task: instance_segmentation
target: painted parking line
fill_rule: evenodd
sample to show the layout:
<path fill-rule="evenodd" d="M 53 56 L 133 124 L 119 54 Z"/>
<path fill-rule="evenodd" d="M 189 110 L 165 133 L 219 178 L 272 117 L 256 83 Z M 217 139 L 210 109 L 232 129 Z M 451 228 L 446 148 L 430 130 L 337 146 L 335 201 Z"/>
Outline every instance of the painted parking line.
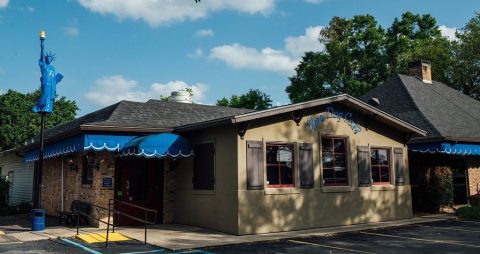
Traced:
<path fill-rule="evenodd" d="M 12 242 L 1 242 L 0 245 L 4 245 L 15 244 L 21 244 L 24 242 L 19 241 L 16 241 Z"/>
<path fill-rule="evenodd" d="M 436 243 L 448 244 L 462 246 L 467 247 L 480 248 L 480 245 L 475 245 L 462 243 L 460 242 L 444 240 L 437 240 L 425 239 L 421 238 L 409 237 L 393 235 L 383 234 L 378 233 L 364 232 L 362 231 L 358 233 L 378 236 L 394 238 L 411 240 L 427 242 Z"/>
<path fill-rule="evenodd" d="M 466 220 L 461 219 L 463 220 L 457 220 L 460 222 L 466 222 L 476 224 L 480 224 L 480 221 L 476 221 Z"/>
<path fill-rule="evenodd" d="M 156 249 L 158 250 L 142 251 L 135 252 L 131 252 L 119 253 L 122 254 L 141 254 L 154 253 L 158 253 L 163 252 L 166 250 L 164 249 Z"/>
<path fill-rule="evenodd" d="M 176 254 L 213 254 L 215 253 L 199 250 L 194 250 L 190 251 L 176 252 L 174 253 Z"/>
<path fill-rule="evenodd" d="M 375 252 L 360 251 L 360 250 L 351 249 L 340 247 L 328 245 L 319 244 L 315 243 L 299 241 L 297 240 L 289 240 L 289 242 L 297 243 L 306 245 L 310 245 L 315 246 L 328 248 L 333 249 L 348 251 L 357 253 L 370 254 L 375 254 Z"/>
<path fill-rule="evenodd" d="M 90 253 L 95 254 L 102 254 L 102 253 L 89 248 L 79 243 L 77 243 L 68 239 L 61 239 L 64 241 L 73 245 Z"/>
<path fill-rule="evenodd" d="M 432 228 L 446 230 L 460 231 L 469 232 L 480 233 L 480 231 L 478 230 L 472 230 L 456 228 L 444 227 L 433 226 L 423 225 L 415 225 L 419 227 Z"/>

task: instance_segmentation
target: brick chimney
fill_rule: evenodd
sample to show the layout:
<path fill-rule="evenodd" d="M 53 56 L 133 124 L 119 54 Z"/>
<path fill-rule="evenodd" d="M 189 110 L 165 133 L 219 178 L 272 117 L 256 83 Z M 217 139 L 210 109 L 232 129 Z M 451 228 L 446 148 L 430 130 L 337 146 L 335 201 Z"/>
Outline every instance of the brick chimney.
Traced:
<path fill-rule="evenodd" d="M 408 73 L 410 76 L 414 76 L 418 78 L 424 82 L 425 83 L 432 84 L 431 65 L 430 61 L 418 60 L 408 64 Z"/>

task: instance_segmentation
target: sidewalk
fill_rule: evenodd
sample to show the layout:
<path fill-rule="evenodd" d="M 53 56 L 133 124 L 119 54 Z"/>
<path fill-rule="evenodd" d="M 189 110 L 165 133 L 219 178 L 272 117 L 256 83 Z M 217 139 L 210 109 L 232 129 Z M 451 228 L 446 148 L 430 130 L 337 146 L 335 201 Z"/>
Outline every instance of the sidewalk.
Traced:
<path fill-rule="evenodd" d="M 236 236 L 201 228 L 189 226 L 172 224 L 162 225 L 157 225 L 149 227 L 147 235 L 147 243 L 172 250 L 178 250 L 198 248 L 232 244 L 247 243 L 265 241 L 271 241 L 283 239 L 326 235 L 338 233 L 399 226 L 452 219 L 456 218 L 455 216 L 439 214 L 440 215 L 433 215 L 416 217 L 409 219 L 374 223 L 332 227 L 293 231 L 252 235 Z M 130 238 L 144 242 L 144 228 L 130 228 L 120 227 L 116 231 Z"/>
<path fill-rule="evenodd" d="M 4 234 L 10 238 L 14 238 L 21 242 L 25 242 L 60 238 L 67 237 L 72 237 L 76 235 L 76 228 L 74 227 L 69 228 L 58 224 L 58 219 L 54 217 L 46 217 L 46 229 L 43 231 L 31 232 L 31 214 L 22 214 L 21 215 L 9 216 L 0 217 L 0 234 Z M 105 229 L 101 229 L 94 227 L 80 227 L 80 233 L 84 233 L 86 232 L 90 233 L 105 232 Z"/>
<path fill-rule="evenodd" d="M 172 250 L 179 250 L 224 245 L 265 241 L 271 241 L 283 239 L 326 235 L 338 233 L 399 226 L 452 219 L 456 218 L 455 216 L 439 214 L 441 215 L 433 215 L 417 217 L 411 219 L 365 224 L 332 227 L 264 234 L 239 236 L 227 234 L 197 227 L 173 224 L 149 226 L 147 234 L 147 243 Z M 70 228 L 62 226 L 47 226 L 46 230 L 39 232 L 31 232 L 29 227 L 26 226 L 24 221 L 22 226 L 14 220 L 2 220 L 0 222 L 0 231 L 4 231 L 9 237 L 15 238 L 22 242 L 71 237 L 76 236 L 76 228 Z M 129 238 L 144 242 L 144 227 L 121 227 L 114 230 Z M 105 229 L 89 227 L 80 228 L 81 233 L 105 233 Z M 12 221 L 6 225 L 5 221 Z"/>

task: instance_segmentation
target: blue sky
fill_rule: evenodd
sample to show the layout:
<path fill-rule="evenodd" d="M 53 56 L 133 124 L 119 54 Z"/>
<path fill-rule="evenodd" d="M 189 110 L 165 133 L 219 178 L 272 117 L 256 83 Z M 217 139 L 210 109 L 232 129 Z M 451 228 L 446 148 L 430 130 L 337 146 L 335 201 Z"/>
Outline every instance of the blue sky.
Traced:
<path fill-rule="evenodd" d="M 462 0 L 451 1 L 431 0 L 416 1 L 412 0 L 395 1 L 365 0 L 204 0 L 198 5 L 192 0 L 58 0 L 51 1 L 0 0 L 0 92 L 12 89 L 23 92 L 32 91 L 38 87 L 40 74 L 37 63 L 39 55 L 39 30 L 47 31 L 46 48 L 55 52 L 58 56 L 53 66 L 66 77 L 57 87 L 58 94 L 77 101 L 82 115 L 124 99 L 138 101 L 144 101 L 151 98 L 158 99 L 160 95 L 169 95 L 171 91 L 191 87 L 195 92 L 194 100 L 199 103 L 214 104 L 218 98 L 246 92 L 251 88 L 258 88 L 270 95 L 276 105 L 289 103 L 285 89 L 303 52 L 323 49 L 317 40 L 318 31 L 334 16 L 350 17 L 357 14 L 372 14 L 382 26 L 388 27 L 394 19 L 406 11 L 423 14 L 430 13 L 436 18 L 445 35 L 452 35 L 456 28 L 461 28 L 480 8 L 480 1 Z"/>

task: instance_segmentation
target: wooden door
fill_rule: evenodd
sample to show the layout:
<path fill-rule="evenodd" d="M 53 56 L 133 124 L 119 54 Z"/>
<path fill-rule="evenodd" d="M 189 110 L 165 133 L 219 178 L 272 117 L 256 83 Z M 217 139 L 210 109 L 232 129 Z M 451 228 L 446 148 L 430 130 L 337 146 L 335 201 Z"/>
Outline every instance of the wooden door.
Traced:
<path fill-rule="evenodd" d="M 142 207 L 157 210 L 157 216 L 155 220 L 153 212 L 147 212 L 148 221 L 154 221 L 157 223 L 163 223 L 163 189 L 164 183 L 163 160 L 156 159 L 134 158 L 119 158 L 116 164 L 116 186 L 115 199 L 122 202 L 116 202 L 116 209 L 123 213 L 144 220 L 146 211 L 138 207 Z M 114 219 L 121 225 L 140 225 L 144 223 L 131 218 L 125 215 L 121 215 Z"/>

